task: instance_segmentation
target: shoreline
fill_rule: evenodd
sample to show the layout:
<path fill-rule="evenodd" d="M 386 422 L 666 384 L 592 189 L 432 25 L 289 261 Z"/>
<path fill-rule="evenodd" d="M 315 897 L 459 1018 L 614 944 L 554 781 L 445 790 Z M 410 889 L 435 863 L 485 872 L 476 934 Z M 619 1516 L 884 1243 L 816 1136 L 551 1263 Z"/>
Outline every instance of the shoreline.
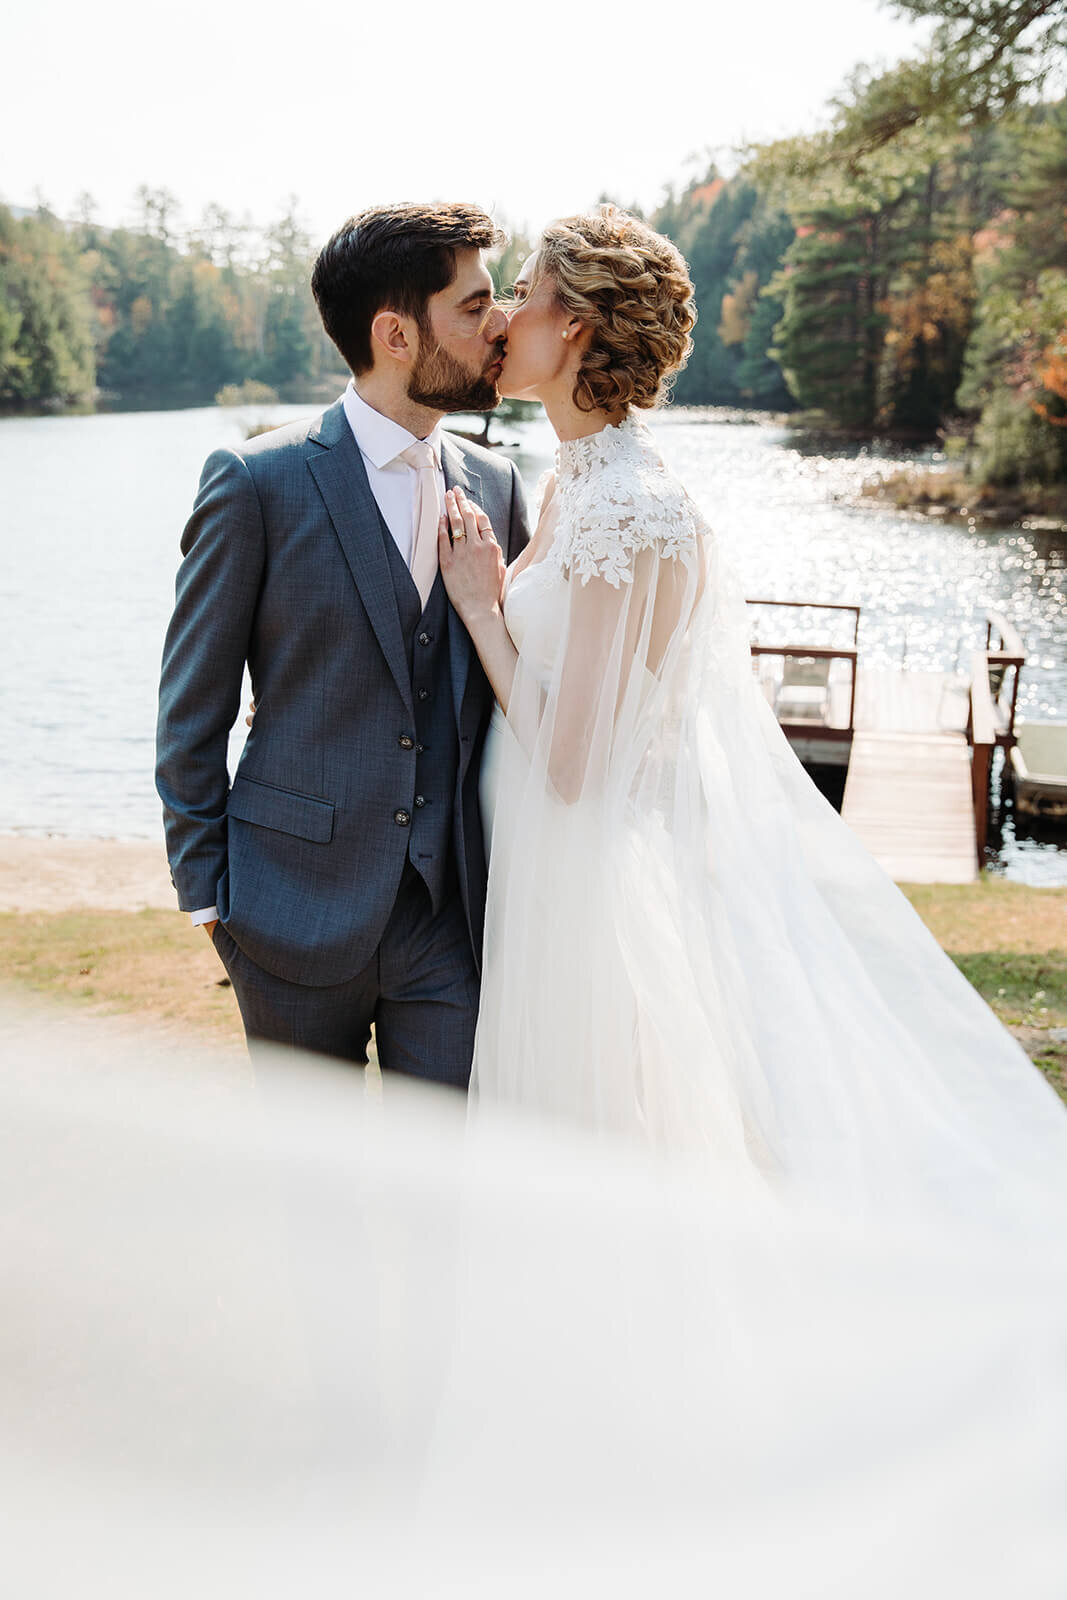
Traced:
<path fill-rule="evenodd" d="M 868 478 L 851 502 L 859 509 L 914 513 L 926 519 L 939 520 L 966 526 L 1004 527 L 1059 536 L 1067 535 L 1067 492 L 1062 485 L 1031 489 L 974 485 L 951 464 L 924 467 L 912 465 L 898 468 L 885 476 Z"/>
<path fill-rule="evenodd" d="M 172 884 L 163 840 L 8 832 L 0 834 L 0 913 L 57 912 L 71 910 L 129 911 L 178 909 L 176 892 Z M 1064 884 L 1031 885 L 996 872 L 988 876 L 1042 892 L 1066 889 Z"/>
<path fill-rule="evenodd" d="M 177 898 L 171 881 L 163 842 L 109 838 L 74 838 L 52 835 L 0 834 L 0 912 L 53 912 L 74 909 L 137 911 L 148 909 L 177 910 Z"/>

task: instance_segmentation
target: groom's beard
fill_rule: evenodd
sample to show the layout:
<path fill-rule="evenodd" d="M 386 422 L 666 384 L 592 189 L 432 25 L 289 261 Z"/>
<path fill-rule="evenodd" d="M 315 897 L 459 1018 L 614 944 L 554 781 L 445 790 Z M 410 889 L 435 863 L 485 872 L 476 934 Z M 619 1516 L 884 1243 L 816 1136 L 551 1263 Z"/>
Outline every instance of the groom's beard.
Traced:
<path fill-rule="evenodd" d="M 473 374 L 451 355 L 439 348 L 427 353 L 420 347 L 412 372 L 408 390 L 409 399 L 430 409 L 447 413 L 467 411 L 491 411 L 499 404 L 500 394 L 495 382 L 487 378 L 484 373 Z M 486 365 L 492 366 L 503 354 L 499 350 Z"/>

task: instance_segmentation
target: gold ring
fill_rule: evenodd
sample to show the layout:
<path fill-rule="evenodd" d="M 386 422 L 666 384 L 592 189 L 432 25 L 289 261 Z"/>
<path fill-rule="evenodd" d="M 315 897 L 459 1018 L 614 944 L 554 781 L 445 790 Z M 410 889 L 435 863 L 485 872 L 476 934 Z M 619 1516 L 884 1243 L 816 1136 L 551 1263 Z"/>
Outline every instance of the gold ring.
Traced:
<path fill-rule="evenodd" d="M 461 530 L 453 532 L 452 537 L 453 543 L 466 538 L 467 535 L 465 530 Z"/>

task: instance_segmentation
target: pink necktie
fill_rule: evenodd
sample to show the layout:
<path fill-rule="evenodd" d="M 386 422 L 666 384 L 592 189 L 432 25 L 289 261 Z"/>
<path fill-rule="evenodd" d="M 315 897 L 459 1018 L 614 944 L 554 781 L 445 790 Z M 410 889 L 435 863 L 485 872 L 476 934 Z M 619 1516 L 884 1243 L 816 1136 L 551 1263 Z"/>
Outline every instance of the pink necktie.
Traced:
<path fill-rule="evenodd" d="M 430 444 L 423 440 L 416 441 L 400 453 L 400 458 L 416 469 L 417 474 L 410 570 L 424 609 L 438 572 L 438 526 L 442 508 L 439 497 L 435 454 Z"/>

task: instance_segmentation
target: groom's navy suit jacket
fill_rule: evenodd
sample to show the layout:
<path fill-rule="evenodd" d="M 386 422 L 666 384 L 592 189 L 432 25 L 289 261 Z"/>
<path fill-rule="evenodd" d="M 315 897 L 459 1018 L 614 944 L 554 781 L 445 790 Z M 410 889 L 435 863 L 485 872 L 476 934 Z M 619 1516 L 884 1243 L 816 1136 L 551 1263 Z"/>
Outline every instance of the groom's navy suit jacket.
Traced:
<path fill-rule="evenodd" d="M 349 980 L 371 960 L 393 908 L 416 817 L 417 710 L 388 537 L 340 401 L 315 420 L 267 433 L 236 450 L 220 449 L 208 459 L 183 540 L 175 607 L 164 650 L 159 711 L 157 775 L 173 881 L 184 911 L 215 905 L 232 938 L 260 968 L 291 982 L 323 987 Z M 493 696 L 465 629 L 448 605 L 446 668 L 452 738 L 451 850 L 476 958 L 480 958 L 487 868 L 478 805 L 478 772 Z M 443 476 L 486 510 L 508 562 L 528 541 L 521 483 L 513 463 L 445 434 L 442 445 Z M 247 660 L 258 707 L 232 788 L 225 765 L 229 733 L 239 714 L 243 668 Z"/>

